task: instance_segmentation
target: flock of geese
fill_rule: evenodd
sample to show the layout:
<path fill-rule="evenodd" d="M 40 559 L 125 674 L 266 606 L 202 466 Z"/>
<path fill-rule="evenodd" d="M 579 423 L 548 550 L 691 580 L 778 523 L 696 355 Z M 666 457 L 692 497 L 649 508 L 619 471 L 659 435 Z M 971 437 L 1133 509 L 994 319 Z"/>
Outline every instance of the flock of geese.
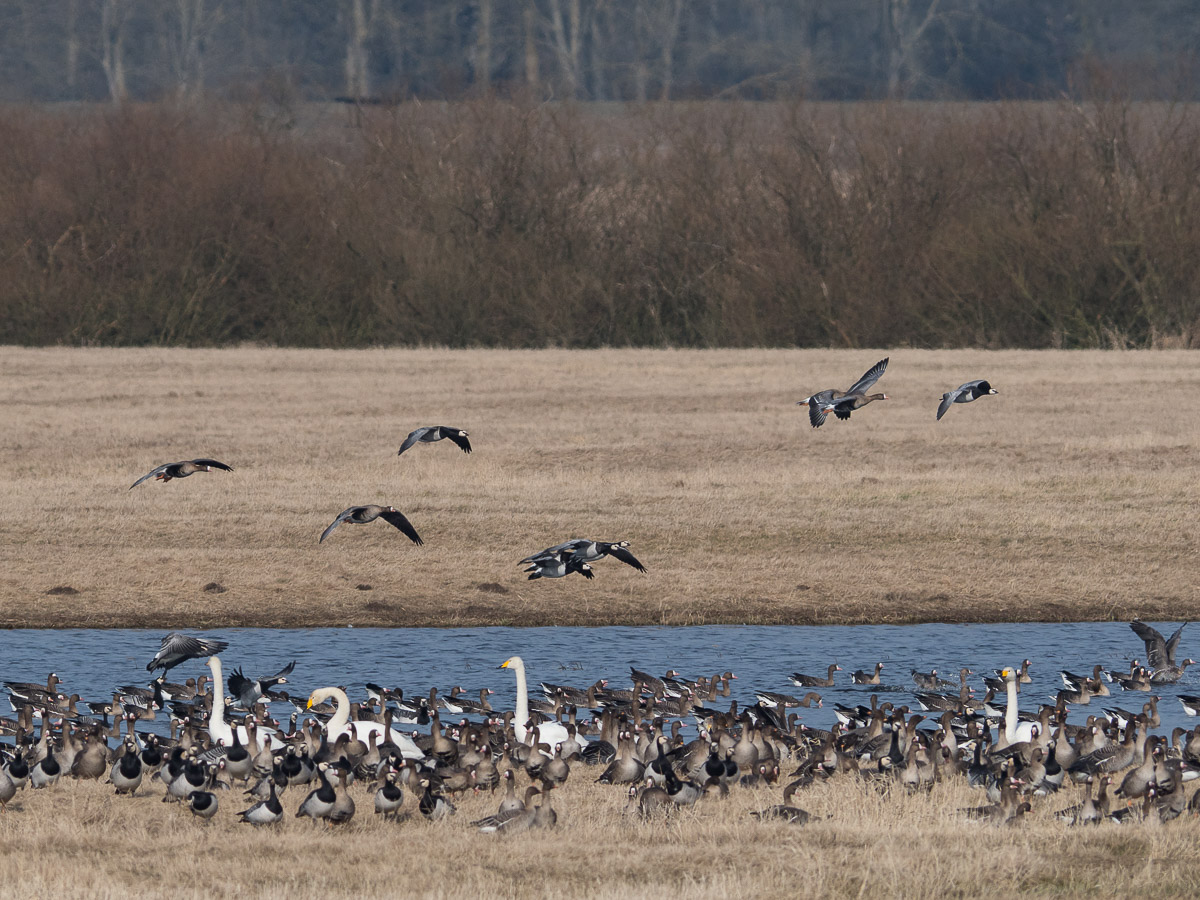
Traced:
<path fill-rule="evenodd" d="M 747 789 L 783 794 L 752 814 L 758 819 L 802 825 L 812 817 L 800 804 L 810 785 L 832 779 L 862 779 L 885 790 L 926 791 L 959 779 L 980 790 L 987 803 L 957 811 L 963 817 L 1017 826 L 1036 805 L 1051 804 L 1058 818 L 1073 824 L 1160 822 L 1200 811 L 1200 790 L 1188 796 L 1185 784 L 1200 775 L 1200 727 L 1159 736 L 1156 686 L 1178 681 L 1194 659 L 1175 660 L 1183 626 L 1169 638 L 1138 621 L 1130 625 L 1145 643 L 1147 664 L 1134 663 L 1127 672 L 1060 673 L 1064 686 L 1049 703 L 1021 712 L 1018 692 L 1033 681 L 1029 660 L 984 679 L 987 695 L 977 699 L 966 668 L 956 684 L 914 669 L 912 703 L 897 704 L 872 691 L 868 706 L 836 706 L 838 724 L 828 730 L 807 727 L 791 709 L 822 704 L 816 690 L 798 696 L 761 689 L 753 705 L 726 704 L 733 672 L 688 680 L 673 670 L 659 677 L 632 668 L 630 689 L 613 688 L 603 679 L 589 685 L 540 684 L 540 696 L 531 696 L 523 660 L 514 655 L 499 666 L 515 674 L 515 704 L 509 711 L 492 709 L 490 687 L 415 697 L 371 683 L 354 701 L 341 686 L 320 687 L 301 699 L 283 692 L 296 662 L 267 677 L 250 678 L 238 667 L 226 679 L 220 657 L 228 643 L 171 632 L 146 668 L 163 672 L 146 686 L 126 685 L 114 690 L 111 702 L 83 703 L 51 674 L 45 684 L 6 683 L 16 718 L 1 720 L 0 807 L 7 811 L 21 789 L 50 789 L 67 780 L 107 780 L 116 795 L 159 794 L 204 822 L 226 814 L 253 826 L 279 825 L 289 816 L 345 825 L 363 805 L 386 820 L 448 820 L 463 792 L 500 792 L 495 813 L 468 824 L 483 833 L 508 834 L 557 825 L 553 794 L 584 780 L 618 787 L 627 813 L 641 819 L 665 818 L 697 803 L 718 803 L 732 791 Z M 530 580 L 579 574 L 591 580 L 593 563 L 608 556 L 645 574 L 627 541 L 571 539 L 521 559 Z M 824 389 L 804 399 L 813 428 L 821 427 L 830 413 L 840 420 L 887 394 L 869 392 L 888 368 L 885 357 L 846 390 Z M 367 504 L 344 509 L 318 537 L 322 544 L 338 526 L 385 520 L 418 546 L 424 542 L 408 518 L 393 506 Z M 1071 721 L 1073 711 L 1116 689 L 1150 693 L 1140 712 L 1110 711 Z M 214 459 L 199 458 L 157 466 L 134 483 L 174 480 L 233 467 Z M 448 425 L 412 430 L 397 453 L 446 439 L 471 454 L 468 432 Z M 953 405 L 998 393 L 980 378 L 943 394 L 936 414 L 939 421 Z M 800 688 L 833 687 L 841 667 L 834 662 L 823 676 L 794 673 L 789 680 Z M 211 674 L 168 683 L 170 669 L 203 658 Z M 854 685 L 881 686 L 882 661 L 850 676 Z M 169 735 L 138 728 L 163 712 L 169 719 Z M 1200 714 L 1200 697 L 1181 695 L 1187 715 Z M 681 729 L 694 721 L 699 736 L 685 741 Z M 280 703 L 294 707 L 282 720 L 271 712 Z"/>
<path fill-rule="evenodd" d="M 607 542 L 586 539 L 572 539 L 541 551 L 521 560 L 520 565 L 527 565 L 528 579 L 559 578 L 576 572 L 588 579 L 594 578 L 591 563 L 608 556 L 617 559 L 642 573 L 647 569 L 628 549 L 629 541 Z M 339 513 L 320 535 L 317 543 L 323 543 L 338 526 L 344 524 L 366 524 L 382 519 L 396 528 L 415 545 L 423 545 L 424 541 L 410 521 L 401 511 L 390 505 L 367 504 L 352 506 Z M 232 466 L 211 458 L 198 458 L 157 466 L 134 482 L 130 490 L 153 478 L 164 483 L 196 474 L 217 471 L 233 472 Z M 424 426 L 413 430 L 404 440 L 397 455 L 401 455 L 418 443 L 431 443 L 447 439 L 470 455 L 472 448 L 467 431 L 449 426 Z"/>
<path fill-rule="evenodd" d="M 988 801 L 952 814 L 1014 826 L 1036 807 L 1047 806 L 1060 820 L 1077 825 L 1107 822 L 1156 824 L 1200 812 L 1200 793 L 1184 786 L 1200 774 L 1200 726 L 1159 736 L 1156 686 L 1177 682 L 1194 659 L 1175 659 L 1186 623 L 1169 637 L 1136 620 L 1130 627 L 1144 641 L 1147 663 L 1133 662 L 1127 673 L 1096 666 L 1091 675 L 1060 672 L 1064 688 L 1035 710 L 1020 711 L 1019 691 L 1034 683 L 1030 659 L 983 679 L 986 695 L 978 699 L 964 667 L 956 683 L 913 669 L 910 703 L 881 700 L 881 661 L 849 678 L 869 691 L 869 705 L 835 705 L 838 723 L 829 730 L 807 727 L 792 709 L 822 704 L 820 695 L 756 690 L 754 705 L 725 704 L 734 672 L 689 680 L 673 670 L 659 676 L 630 668 L 631 688 L 615 689 L 604 678 L 586 686 L 541 682 L 532 697 L 523 659 L 514 655 L 499 666 L 516 676 L 513 709 L 493 709 L 491 687 L 414 697 L 373 683 L 354 701 L 341 686 L 318 687 L 302 699 L 281 690 L 295 670 L 295 661 L 269 677 L 249 678 L 238 668 L 225 678 L 220 657 L 228 643 L 171 632 L 145 669 L 163 672 L 146 687 L 120 686 L 110 702 L 84 704 L 51 673 L 45 684 L 5 683 L 16 718 L 0 720 L 0 732 L 12 740 L 0 745 L 0 806 L 7 812 L 21 789 L 51 789 L 65 781 L 106 779 L 116 796 L 159 796 L 205 822 L 223 814 L 254 826 L 278 825 L 288 818 L 307 818 L 339 826 L 366 808 L 387 820 L 438 821 L 454 817 L 457 798 L 466 792 L 499 795 L 494 813 L 461 825 L 486 833 L 507 834 L 557 825 L 553 796 L 582 781 L 617 786 L 624 813 L 642 820 L 669 817 L 694 804 L 720 803 L 731 791 L 756 790 L 764 799 L 754 818 L 801 825 L 812 819 L 802 800 L 810 785 L 833 779 L 859 779 L 886 791 L 926 791 L 963 779 Z M 1146 693 L 1140 713 L 1114 707 L 1071 722 L 1076 710 L 1118 690 Z M 823 676 L 793 673 L 789 680 L 803 689 L 833 686 L 841 667 L 834 663 Z M 211 674 L 176 683 L 166 681 L 172 668 L 203 658 Z M 169 735 L 142 729 L 161 712 L 169 718 Z M 1200 696 L 1180 696 L 1188 716 L 1200 713 Z M 270 711 L 277 703 L 293 706 L 282 720 Z M 694 723 L 699 736 L 685 741 L 681 729 Z"/>
<path fill-rule="evenodd" d="M 594 577 L 592 563 L 609 555 L 643 573 L 648 570 L 628 549 L 629 541 L 606 542 L 587 539 L 570 539 L 520 560 L 529 579 L 558 578 L 577 573 L 590 580 Z M 830 412 L 841 420 L 848 420 L 853 412 L 876 400 L 888 400 L 887 393 L 867 393 L 886 371 L 890 358 L 884 358 L 873 366 L 847 390 L 823 389 L 796 403 L 807 406 L 812 428 L 821 428 Z M 352 506 L 342 511 L 321 533 L 318 542 L 323 543 L 338 526 L 344 524 L 367 524 L 382 519 L 396 528 L 417 546 L 423 545 L 424 541 L 410 521 L 400 510 L 391 505 L 368 504 Z M 216 470 L 233 472 L 232 466 L 211 458 L 197 458 L 158 466 L 134 482 L 129 491 L 151 479 L 166 482 Z M 450 426 L 423 426 L 412 431 L 401 444 L 397 455 L 401 455 L 418 444 L 449 440 L 469 455 L 472 451 L 468 431 Z M 969 403 L 981 397 L 998 393 L 987 380 L 977 378 L 943 394 L 936 416 L 939 421 L 955 403 Z"/>

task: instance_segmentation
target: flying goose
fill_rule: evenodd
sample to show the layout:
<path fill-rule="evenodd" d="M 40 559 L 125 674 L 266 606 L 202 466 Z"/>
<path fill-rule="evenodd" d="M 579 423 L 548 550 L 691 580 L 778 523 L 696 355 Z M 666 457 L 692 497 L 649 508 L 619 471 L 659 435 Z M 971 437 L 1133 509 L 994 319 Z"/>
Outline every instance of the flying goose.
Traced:
<path fill-rule="evenodd" d="M 233 471 L 232 467 L 216 460 L 204 458 L 190 460 L 161 465 L 155 468 L 137 480 L 128 490 L 131 490 L 149 479 L 154 478 L 165 483 L 173 479 L 184 478 L 198 472 L 210 472 L 215 469 L 226 471 Z"/>
<path fill-rule="evenodd" d="M 472 448 L 465 430 L 447 426 L 428 426 L 415 429 L 406 437 L 399 450 L 397 455 L 401 455 L 417 443 L 430 443 L 446 439 L 450 440 L 468 454 L 472 452 Z"/>
<path fill-rule="evenodd" d="M 810 422 L 813 428 L 818 428 L 825 423 L 827 414 L 832 408 L 830 404 L 850 395 L 861 396 L 881 377 L 888 365 L 890 357 L 879 361 L 845 392 L 834 389 L 822 390 L 800 401 L 796 405 L 808 405 Z M 848 418 L 849 412 L 844 415 L 838 412 L 839 418 Z M 877 399 L 881 397 L 886 400 L 886 395 L 878 395 Z"/>
<path fill-rule="evenodd" d="M 234 670 L 228 679 L 229 690 L 235 705 L 246 709 L 250 709 L 273 688 L 279 684 L 287 683 L 287 676 L 293 671 L 295 664 L 294 660 L 275 674 L 269 677 L 258 679 L 249 679 L 244 676 L 240 667 Z"/>
<path fill-rule="evenodd" d="M 956 389 L 943 394 L 936 415 L 937 420 L 941 419 L 954 403 L 966 403 L 971 402 L 983 396 L 994 395 L 998 393 L 987 380 L 980 379 L 967 382 Z"/>
<path fill-rule="evenodd" d="M 833 412 L 839 420 L 848 420 L 852 412 L 876 400 L 888 400 L 889 396 L 885 393 L 877 393 L 868 395 L 860 393 L 851 393 L 825 404 L 822 409 L 823 413 Z"/>
<path fill-rule="evenodd" d="M 323 542 L 333 529 L 344 522 L 355 524 L 367 524 L 381 517 L 401 531 L 416 545 L 423 545 L 423 541 L 406 517 L 393 506 L 364 505 L 362 506 L 353 506 L 343 511 L 321 534 L 319 543 Z"/>
<path fill-rule="evenodd" d="M 1183 630 L 1190 622 L 1185 622 L 1174 632 L 1169 640 L 1154 628 L 1138 620 L 1128 623 L 1136 635 L 1144 641 L 1147 657 L 1147 661 L 1151 669 L 1156 669 L 1169 665 L 1175 665 L 1175 655 Z"/>
<path fill-rule="evenodd" d="M 1150 671 L 1150 680 L 1154 683 L 1172 683 L 1178 681 L 1187 665 L 1194 664 L 1195 660 L 1186 660 L 1181 664 L 1176 664 L 1175 656 L 1183 629 L 1190 623 L 1185 622 L 1167 639 L 1156 629 L 1135 619 L 1129 626 L 1144 642 Z"/>
<path fill-rule="evenodd" d="M 577 560 L 574 556 L 566 557 L 560 554 L 550 556 L 540 557 L 523 571 L 529 573 L 529 580 L 534 580 L 542 578 L 560 578 L 576 572 L 590 580 L 594 577 L 591 566 L 587 563 Z"/>
<path fill-rule="evenodd" d="M 598 541 L 587 539 L 572 539 L 520 560 L 520 565 L 537 563 L 556 558 L 563 558 L 581 563 L 585 562 L 589 563 L 594 562 L 606 556 L 611 556 L 643 573 L 648 570 L 628 550 L 629 542 L 624 540 L 615 542 Z"/>
<path fill-rule="evenodd" d="M 208 657 L 224 651 L 228 646 L 226 641 L 196 638 L 177 632 L 170 632 L 162 639 L 160 649 L 152 660 L 146 667 L 147 671 L 153 671 L 157 668 L 162 668 L 164 672 L 190 659 Z"/>

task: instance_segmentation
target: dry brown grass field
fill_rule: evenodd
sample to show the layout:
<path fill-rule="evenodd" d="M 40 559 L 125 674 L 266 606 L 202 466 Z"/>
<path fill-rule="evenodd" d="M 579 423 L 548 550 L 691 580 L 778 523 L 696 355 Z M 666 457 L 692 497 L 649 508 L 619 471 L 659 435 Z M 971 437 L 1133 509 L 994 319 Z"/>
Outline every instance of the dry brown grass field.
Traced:
<path fill-rule="evenodd" d="M 796 623 L 1200 618 L 1195 564 L 1200 500 L 1200 370 L 1195 353 L 1180 351 L 578 351 L 1 349 L 0 626 L 208 626 Z M 607 559 L 596 565 L 596 579 L 526 580 L 516 562 L 528 553 L 574 536 L 629 540 L 649 575 Z M 884 354 L 892 363 L 877 388 L 892 397 L 814 431 L 795 401 L 822 387 L 845 387 Z M 392 504 L 407 514 L 426 542 L 418 548 L 385 523 L 340 527 L 320 546 L 316 538 L 343 508 L 372 502 Z M 151 467 L 207 455 L 236 469 L 127 489 Z M 476 451 L 467 456 L 446 441 L 395 455 L 408 430 L 429 423 L 467 428 Z M 989 378 L 1000 393 L 933 418 L 941 393 L 977 376 Z"/>
<path fill-rule="evenodd" d="M 22 791 L 0 817 L 0 879 L 26 896 L 356 896 L 677 898 L 778 897 L 1005 897 L 1020 893 L 1064 897 L 1195 897 L 1200 890 L 1200 863 L 1195 855 L 1200 820 L 1188 816 L 1163 825 L 1135 824 L 1072 828 L 1054 818 L 1054 812 L 1082 799 L 1080 788 L 1069 787 L 1053 798 L 1040 800 L 1018 828 L 1004 828 L 965 819 L 957 810 L 986 802 L 960 780 L 936 785 L 930 795 L 908 795 L 898 786 L 881 791 L 855 779 L 829 781 L 797 794 L 794 802 L 815 816 L 807 827 L 757 822 L 748 813 L 779 802 L 779 788 L 735 788 L 726 799 L 705 799 L 665 821 L 646 822 L 625 813 L 625 789 L 593 784 L 597 769 L 576 765 L 566 785 L 553 793 L 559 827 L 508 836 L 479 834 L 468 822 L 494 812 L 500 795 L 464 796 L 454 818 L 430 824 L 417 813 L 412 795 L 404 798 L 408 817 L 392 824 L 375 817 L 367 789 L 353 789 L 358 813 L 348 826 L 332 829 L 293 816 L 307 790 L 293 787 L 282 798 L 286 818 L 278 828 L 257 829 L 237 824 L 234 813 L 251 805 L 238 790 L 221 792 L 217 817 L 206 826 L 178 804 L 163 804 L 160 783 L 132 798 L 114 798 L 111 786 L 96 782 L 62 783 L 49 791 Z"/>

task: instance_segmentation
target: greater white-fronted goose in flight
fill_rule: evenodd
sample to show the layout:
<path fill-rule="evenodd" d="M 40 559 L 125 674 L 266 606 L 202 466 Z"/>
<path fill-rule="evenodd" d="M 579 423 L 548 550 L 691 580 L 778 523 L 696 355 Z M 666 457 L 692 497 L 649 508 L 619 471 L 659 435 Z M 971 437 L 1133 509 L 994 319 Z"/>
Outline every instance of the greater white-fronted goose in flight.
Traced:
<path fill-rule="evenodd" d="M 998 393 L 987 380 L 980 379 L 967 382 L 953 390 L 943 394 L 936 415 L 937 420 L 941 419 L 954 403 L 966 403 L 971 402 L 983 396 L 994 395 Z"/>
<path fill-rule="evenodd" d="M 228 647 L 228 643 L 220 640 L 211 640 L 192 637 L 178 632 L 170 632 L 162 639 L 160 649 L 152 660 L 146 667 L 148 671 L 153 671 L 157 668 L 162 668 L 165 672 L 187 660 L 195 658 L 208 657 L 224 651 Z"/>
<path fill-rule="evenodd" d="M 546 549 L 522 560 L 519 564 L 536 563 L 544 559 L 560 556 L 569 559 L 590 563 L 607 556 L 613 557 L 643 573 L 647 571 L 644 565 L 628 551 L 629 542 L 624 540 L 616 542 L 597 541 L 588 539 L 573 539 Z"/>
<path fill-rule="evenodd" d="M 287 683 L 287 676 L 293 671 L 295 664 L 294 660 L 275 674 L 269 677 L 258 679 L 250 679 L 245 677 L 240 668 L 235 669 L 228 679 L 229 691 L 235 705 L 249 710 L 273 688 L 280 684 Z"/>
<path fill-rule="evenodd" d="M 367 524 L 381 517 L 401 531 L 416 545 L 422 545 L 424 542 L 406 517 L 394 507 L 377 505 L 352 506 L 341 513 L 321 534 L 319 543 L 323 542 L 333 529 L 344 522 L 355 524 Z"/>
<path fill-rule="evenodd" d="M 826 413 L 833 412 L 839 420 L 848 420 L 852 412 L 876 400 L 888 400 L 889 396 L 885 393 L 866 394 L 858 393 L 852 393 L 825 404 L 822 411 Z"/>
<path fill-rule="evenodd" d="M 1130 623 L 1131 629 L 1144 641 L 1148 664 L 1151 670 L 1151 679 L 1157 683 L 1173 682 L 1178 680 L 1185 666 L 1176 666 L 1175 657 L 1182 632 L 1189 622 L 1185 622 L 1167 640 L 1158 630 L 1140 621 L 1136 620 Z M 1187 664 L 1194 662 L 1189 660 Z"/>
<path fill-rule="evenodd" d="M 862 396 L 875 384 L 887 368 L 890 357 L 879 361 L 846 391 L 831 389 L 822 390 L 800 401 L 796 405 L 808 405 L 810 422 L 813 428 L 818 428 L 825 423 L 827 413 L 833 408 L 829 405 L 851 395 Z M 839 414 L 839 418 L 849 418 L 849 411 L 845 415 Z M 881 397 L 886 399 L 886 395 L 878 395 L 875 399 Z"/>
<path fill-rule="evenodd" d="M 415 429 L 406 437 L 399 450 L 397 455 L 401 455 L 417 443 L 431 443 L 445 439 L 449 439 L 466 453 L 472 453 L 472 448 L 465 430 L 447 426 L 428 426 Z"/>
<path fill-rule="evenodd" d="M 161 465 L 152 470 L 137 480 L 129 489 L 130 490 L 151 478 L 165 482 L 175 479 L 187 477 L 198 472 L 209 472 L 215 469 L 226 471 L 233 471 L 232 467 L 216 460 L 204 458 L 190 460 Z"/>

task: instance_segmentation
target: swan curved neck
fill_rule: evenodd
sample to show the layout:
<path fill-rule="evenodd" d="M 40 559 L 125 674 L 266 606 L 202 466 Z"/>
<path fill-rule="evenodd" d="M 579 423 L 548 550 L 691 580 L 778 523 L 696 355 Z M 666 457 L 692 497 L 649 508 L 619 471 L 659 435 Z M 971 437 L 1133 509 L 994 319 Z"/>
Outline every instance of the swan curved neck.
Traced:
<path fill-rule="evenodd" d="M 321 699 L 333 699 L 335 703 L 335 712 L 326 725 L 327 733 L 331 735 L 338 735 L 348 727 L 350 713 L 350 703 L 347 694 L 339 688 L 327 688 L 322 692 L 325 696 Z"/>

